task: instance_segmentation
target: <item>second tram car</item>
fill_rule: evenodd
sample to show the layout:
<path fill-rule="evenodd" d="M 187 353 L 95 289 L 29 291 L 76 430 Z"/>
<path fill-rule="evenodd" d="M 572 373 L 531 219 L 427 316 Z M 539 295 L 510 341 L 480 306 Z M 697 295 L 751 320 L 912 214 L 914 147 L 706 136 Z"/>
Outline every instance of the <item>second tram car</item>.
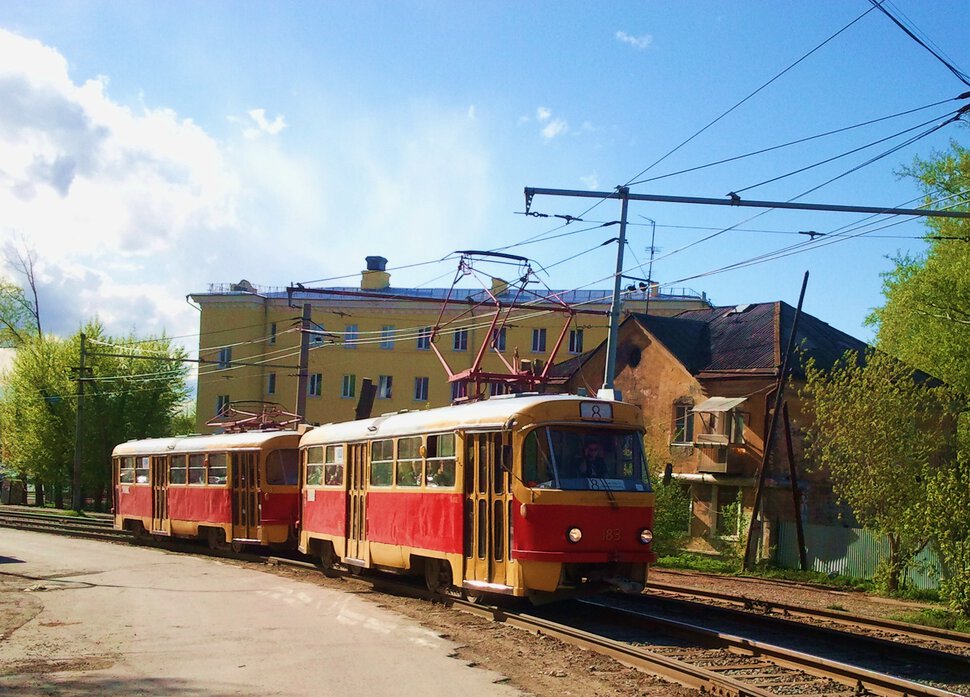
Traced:
<path fill-rule="evenodd" d="M 299 505 L 298 450 L 299 432 L 275 430 L 217 435 L 151 439 L 132 441 L 117 446 L 113 453 L 115 492 L 115 527 L 132 531 L 136 537 L 149 535 L 204 538 L 214 548 L 231 546 L 237 551 L 249 544 L 295 544 Z"/>
<path fill-rule="evenodd" d="M 314 428 L 301 439 L 300 551 L 319 557 L 326 566 L 339 560 L 353 568 L 374 568 L 409 573 L 423 573 L 429 588 L 440 591 L 457 586 L 470 596 L 494 593 L 537 598 L 610 588 L 639 593 L 645 583 L 648 563 L 656 558 L 651 549 L 654 499 L 649 480 L 639 410 L 630 404 L 571 396 L 512 395 L 469 404 L 396 414 Z"/>

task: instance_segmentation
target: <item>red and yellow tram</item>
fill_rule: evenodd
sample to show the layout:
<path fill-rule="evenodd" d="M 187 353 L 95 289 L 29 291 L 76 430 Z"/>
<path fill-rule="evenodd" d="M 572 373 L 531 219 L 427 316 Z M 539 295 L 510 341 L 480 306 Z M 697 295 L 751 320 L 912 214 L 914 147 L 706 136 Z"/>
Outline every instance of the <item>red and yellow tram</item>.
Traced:
<path fill-rule="evenodd" d="M 637 592 L 644 587 L 648 563 L 655 559 L 651 549 L 654 501 L 642 441 L 642 427 L 638 408 L 628 404 L 570 396 L 516 395 L 456 406 L 396 414 L 314 428 L 301 439 L 301 502 L 299 550 L 321 558 L 325 566 L 339 561 L 354 568 L 377 568 L 398 572 L 423 573 L 430 588 L 458 587 L 468 594 L 494 593 L 537 597 L 611 588 Z"/>
<path fill-rule="evenodd" d="M 217 435 L 151 439 L 132 441 L 117 446 L 113 452 L 115 492 L 115 527 L 132 531 L 136 537 L 148 535 L 204 538 L 214 548 L 230 546 L 237 550 L 248 544 L 294 544 L 299 506 L 298 463 L 299 432 L 276 430 Z"/>

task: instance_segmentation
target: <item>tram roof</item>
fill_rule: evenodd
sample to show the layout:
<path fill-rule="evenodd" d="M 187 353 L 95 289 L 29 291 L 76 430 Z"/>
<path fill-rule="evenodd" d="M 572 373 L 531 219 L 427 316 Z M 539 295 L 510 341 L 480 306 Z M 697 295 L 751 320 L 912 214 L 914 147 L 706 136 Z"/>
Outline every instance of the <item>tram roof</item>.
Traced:
<path fill-rule="evenodd" d="M 539 405 L 551 403 L 599 401 L 595 398 L 572 395 L 508 395 L 471 403 L 424 410 L 393 413 L 363 420 L 327 424 L 315 428 L 307 433 L 301 441 L 301 446 L 340 441 L 351 441 L 439 431 L 450 431 L 460 427 L 469 428 L 497 428 L 503 426 L 512 416 L 529 410 Z"/>
<path fill-rule="evenodd" d="M 112 454 L 116 456 L 152 454 L 184 453 L 206 451 L 250 449 L 261 448 L 275 440 L 289 437 L 297 441 L 300 435 L 294 430 L 275 430 L 271 431 L 255 431 L 225 434 L 185 436 L 135 440 L 117 445 Z"/>

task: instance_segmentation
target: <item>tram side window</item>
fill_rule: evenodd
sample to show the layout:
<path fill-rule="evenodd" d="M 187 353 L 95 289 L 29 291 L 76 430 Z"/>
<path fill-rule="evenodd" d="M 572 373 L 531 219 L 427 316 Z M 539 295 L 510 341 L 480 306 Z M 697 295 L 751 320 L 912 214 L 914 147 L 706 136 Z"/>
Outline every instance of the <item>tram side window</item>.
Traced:
<path fill-rule="evenodd" d="M 169 464 L 169 484 L 185 484 L 187 480 L 186 459 L 186 455 L 172 455 Z"/>
<path fill-rule="evenodd" d="M 193 454 L 189 455 L 188 484 L 205 484 L 205 456 L 202 454 Z"/>
<path fill-rule="evenodd" d="M 209 465 L 207 483 L 211 485 L 224 485 L 227 481 L 227 465 L 228 457 L 226 453 L 214 453 L 209 455 Z"/>
<path fill-rule="evenodd" d="M 149 483 L 149 466 L 150 458 L 147 456 L 140 456 L 136 459 L 135 472 L 135 483 Z"/>
<path fill-rule="evenodd" d="M 336 486 L 341 486 L 343 483 L 344 459 L 344 449 L 343 445 L 326 446 L 325 454 L 324 477 L 327 485 Z"/>
<path fill-rule="evenodd" d="M 411 437 L 409 438 L 401 438 L 398 442 L 398 456 L 396 464 L 397 474 L 397 485 L 404 487 L 415 487 L 420 486 L 422 479 L 421 441 L 421 437 Z"/>
<path fill-rule="evenodd" d="M 130 456 L 121 458 L 119 470 L 119 483 L 135 483 L 135 458 Z"/>
<path fill-rule="evenodd" d="M 444 487 L 453 488 L 456 480 L 455 439 L 455 433 L 448 433 L 428 436 L 427 451 L 427 487 Z"/>
<path fill-rule="evenodd" d="M 319 446 L 306 448 L 304 452 L 306 471 L 306 484 L 309 486 L 319 486 L 323 484 L 323 447 Z"/>
<path fill-rule="evenodd" d="M 266 480 L 269 485 L 294 485 L 298 483 L 298 451 L 293 449 L 272 450 L 267 457 L 266 466 Z"/>
<path fill-rule="evenodd" d="M 523 450 L 523 478 L 527 486 L 552 486 L 554 477 L 550 461 L 548 443 L 545 438 L 540 439 L 539 435 L 545 435 L 545 429 L 537 429 L 529 433 L 525 440 Z"/>
<path fill-rule="evenodd" d="M 391 486 L 393 483 L 393 440 L 381 440 L 372 443 L 371 456 L 371 461 L 370 484 L 373 486 Z"/>

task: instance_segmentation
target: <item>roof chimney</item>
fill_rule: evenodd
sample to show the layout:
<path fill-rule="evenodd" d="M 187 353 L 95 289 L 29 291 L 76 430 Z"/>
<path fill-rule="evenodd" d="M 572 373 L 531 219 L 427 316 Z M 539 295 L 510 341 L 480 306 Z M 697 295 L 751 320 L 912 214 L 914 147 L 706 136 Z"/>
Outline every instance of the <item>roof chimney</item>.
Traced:
<path fill-rule="evenodd" d="M 361 290 L 382 290 L 388 288 L 390 284 L 390 274 L 385 271 L 387 259 L 381 256 L 365 256 L 366 269 L 362 271 L 361 286 Z"/>

